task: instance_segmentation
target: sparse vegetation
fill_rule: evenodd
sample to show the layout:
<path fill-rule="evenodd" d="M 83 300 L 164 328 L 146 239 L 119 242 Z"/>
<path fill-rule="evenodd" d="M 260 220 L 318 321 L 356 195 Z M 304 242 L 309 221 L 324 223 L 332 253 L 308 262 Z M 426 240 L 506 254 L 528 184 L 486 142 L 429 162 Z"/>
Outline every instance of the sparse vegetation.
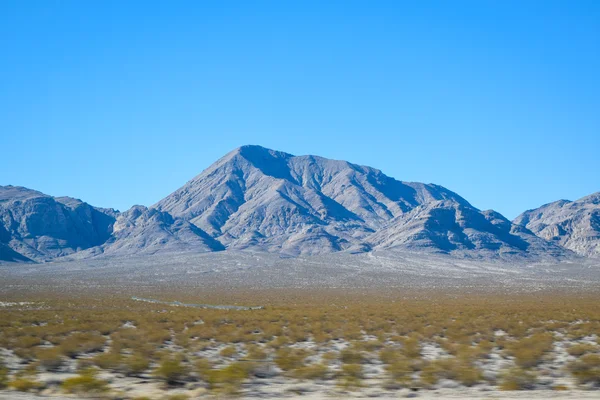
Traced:
<path fill-rule="evenodd" d="M 88 369 L 81 372 L 79 376 L 67 379 L 63 382 L 61 386 L 63 390 L 69 393 L 80 394 L 93 394 L 104 393 L 108 391 L 108 385 L 106 381 L 97 378 L 96 373 L 93 369 Z"/>
<path fill-rule="evenodd" d="M 59 373 L 76 363 L 81 375 L 63 381 L 62 390 L 72 393 L 109 393 L 110 387 L 96 374 L 107 371 L 164 382 L 163 390 L 182 389 L 185 383 L 207 387 L 212 393 L 229 395 L 239 393 L 250 379 L 269 379 L 279 373 L 279 379 L 300 382 L 319 381 L 319 385 L 336 385 L 347 391 L 371 385 L 372 365 L 382 362 L 384 372 L 379 372 L 382 389 L 393 390 L 402 387 L 436 388 L 445 381 L 451 380 L 465 386 L 484 384 L 506 390 L 535 389 L 544 377 L 543 370 L 555 358 L 557 342 L 575 360 L 558 372 L 588 388 L 600 386 L 600 347 L 596 342 L 600 332 L 600 311 L 596 297 L 493 298 L 461 299 L 388 300 L 372 295 L 313 295 L 286 293 L 282 298 L 271 294 L 257 301 L 252 297 L 243 298 L 243 302 L 267 304 L 263 310 L 243 311 L 171 307 L 99 296 L 92 298 L 80 297 L 75 301 L 61 297 L 43 299 L 53 308 L 21 312 L 0 308 L 0 346 L 19 357 L 18 370 L 0 368 L 0 388 L 35 392 L 41 388 L 37 374 L 45 371 Z M 486 362 L 497 359 L 510 366 L 497 375 L 484 375 Z M 554 390 L 564 390 L 564 385 L 545 384 Z"/>

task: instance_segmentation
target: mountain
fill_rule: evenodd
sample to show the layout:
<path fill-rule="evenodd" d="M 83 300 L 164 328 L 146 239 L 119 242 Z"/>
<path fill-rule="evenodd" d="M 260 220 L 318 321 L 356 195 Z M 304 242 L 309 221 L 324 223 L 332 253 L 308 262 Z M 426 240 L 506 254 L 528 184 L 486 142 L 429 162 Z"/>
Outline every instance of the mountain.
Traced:
<path fill-rule="evenodd" d="M 600 256 L 600 191 L 575 201 L 561 200 L 544 205 L 536 209 L 526 211 L 517 217 L 513 222 L 526 227 L 540 237 L 553 242 L 584 256 Z"/>
<path fill-rule="evenodd" d="M 182 187 L 156 204 L 154 208 L 191 222 L 217 239 L 229 248 L 280 252 L 291 255 L 325 253 L 342 250 L 358 243 L 394 218 L 425 202 L 447 199 L 463 204 L 469 204 L 458 195 L 440 186 L 401 182 L 387 176 L 377 169 L 314 156 L 297 156 L 256 146 L 243 146 L 229 153 Z"/>
<path fill-rule="evenodd" d="M 391 221 L 387 226 L 367 238 L 368 249 L 377 250 L 394 250 L 401 249 L 425 251 L 434 251 L 475 256 L 483 258 L 524 256 L 542 258 L 563 257 L 569 255 L 563 248 L 540 238 L 524 227 L 513 224 L 499 213 L 491 210 L 481 211 L 469 205 L 445 200 L 431 202 L 421 205 Z"/>
<path fill-rule="evenodd" d="M 137 254 L 150 254 L 174 252 L 203 252 L 224 250 L 223 246 L 200 229 L 188 222 L 180 219 L 175 219 L 167 213 L 137 205 L 125 212 L 119 214 L 113 226 L 112 233 L 106 242 L 100 246 L 92 248 L 82 253 L 80 257 L 90 257 L 102 254 L 114 256 L 127 256 Z"/>
<path fill-rule="evenodd" d="M 439 185 L 399 181 L 374 168 L 316 156 L 298 156 L 257 146 L 243 146 L 227 154 L 179 189 L 151 207 L 135 206 L 124 212 L 94 207 L 80 200 L 67 197 L 53 197 L 24 187 L 0 186 L 0 261 L 47 261 L 66 256 L 70 258 L 115 257 L 161 253 L 210 252 L 228 249 L 276 253 L 286 256 L 311 255 L 345 251 L 349 253 L 406 250 L 449 254 L 474 258 L 544 258 L 569 257 L 574 254 L 567 247 L 586 255 L 598 252 L 598 195 L 575 202 L 559 202 L 524 214 L 513 223 L 494 211 L 481 211 L 457 194 Z M 554 208 L 564 210 L 570 221 L 552 229 L 570 237 L 557 240 L 554 234 L 547 237 L 545 230 L 549 224 L 542 221 Z"/>
<path fill-rule="evenodd" d="M 79 200 L 67 197 L 55 198 L 34 190 L 15 186 L 0 186 L 0 260 L 7 261 L 47 261 L 57 257 L 71 254 L 104 243 L 110 236 L 116 213 L 114 210 L 95 208 L 86 203 Z"/>
<path fill-rule="evenodd" d="M 494 255 L 538 255 L 548 252 L 554 255 L 569 255 L 563 248 L 540 239 L 527 229 L 514 225 L 496 212 L 481 212 L 455 193 L 438 185 L 398 181 L 373 168 L 315 156 L 297 156 L 256 146 L 243 146 L 231 152 L 153 207 L 194 224 L 230 249 L 249 249 L 295 255 L 326 253 L 345 250 L 356 252 L 375 250 L 408 248 L 451 253 L 485 251 Z"/>

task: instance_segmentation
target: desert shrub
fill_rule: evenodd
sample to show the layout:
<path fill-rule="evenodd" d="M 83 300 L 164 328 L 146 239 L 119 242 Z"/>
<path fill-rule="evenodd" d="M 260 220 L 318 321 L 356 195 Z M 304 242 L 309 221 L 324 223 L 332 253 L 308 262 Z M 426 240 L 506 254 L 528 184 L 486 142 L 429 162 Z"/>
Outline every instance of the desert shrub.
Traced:
<path fill-rule="evenodd" d="M 227 346 L 221 350 L 219 354 L 223 357 L 229 358 L 232 357 L 237 354 L 237 350 L 235 346 Z"/>
<path fill-rule="evenodd" d="M 515 362 L 519 367 L 526 368 L 534 367 L 540 363 L 543 356 L 548 351 L 552 350 L 554 339 L 552 335 L 548 333 L 539 333 L 512 343 L 508 343 L 506 351 L 511 355 L 515 357 Z"/>
<path fill-rule="evenodd" d="M 385 364 L 385 369 L 390 378 L 393 383 L 399 383 L 404 385 L 408 385 L 412 380 L 411 376 L 414 371 L 409 360 L 403 357 L 395 357 Z"/>
<path fill-rule="evenodd" d="M 219 369 L 212 369 L 205 372 L 205 379 L 209 386 L 209 390 L 217 392 L 223 392 L 231 394 L 238 392 L 242 384 L 249 376 L 251 366 L 246 363 L 240 362 L 234 362 L 223 368 Z"/>
<path fill-rule="evenodd" d="M 391 348 L 383 348 L 379 353 L 379 357 L 383 364 L 389 364 L 393 363 L 396 359 L 404 358 L 404 357 L 398 350 Z"/>
<path fill-rule="evenodd" d="M 413 337 L 405 339 L 402 343 L 402 347 L 401 352 L 402 350 L 403 355 L 409 358 L 417 358 L 421 356 L 421 349 L 420 344 L 418 339 Z"/>
<path fill-rule="evenodd" d="M 362 353 L 352 348 L 346 348 L 340 352 L 340 359 L 342 363 L 349 364 L 359 364 L 363 362 L 364 361 L 364 357 Z"/>
<path fill-rule="evenodd" d="M 119 352 L 113 351 L 102 353 L 95 356 L 91 361 L 97 366 L 102 369 L 107 370 L 117 370 L 122 366 L 123 356 Z"/>
<path fill-rule="evenodd" d="M 343 364 L 340 372 L 338 376 L 339 382 L 338 382 L 341 387 L 348 390 L 358 388 L 362 386 L 362 368 L 361 364 Z"/>
<path fill-rule="evenodd" d="M 124 371 L 127 375 L 134 376 L 142 373 L 148 369 L 150 365 L 150 360 L 144 356 L 140 354 L 134 354 L 124 359 L 123 363 L 123 367 Z"/>
<path fill-rule="evenodd" d="M 59 348 L 55 347 L 53 348 L 40 348 L 35 351 L 35 356 L 38 361 L 42 367 L 49 371 L 54 371 L 61 367 L 64 363 L 63 354 Z"/>
<path fill-rule="evenodd" d="M 299 349 L 282 348 L 276 351 L 275 358 L 275 362 L 278 367 L 284 371 L 288 371 L 304 366 L 304 361 L 308 354 L 306 350 Z"/>
<path fill-rule="evenodd" d="M 482 373 L 480 370 L 467 360 L 455 358 L 447 358 L 435 360 L 427 364 L 423 369 L 421 375 L 421 381 L 428 385 L 432 385 L 438 382 L 439 379 L 449 379 L 457 381 L 466 386 L 472 386 L 474 385 L 483 379 Z"/>
<path fill-rule="evenodd" d="M 8 370 L 4 365 L 0 363 L 0 389 L 3 389 L 7 387 L 9 383 L 9 375 Z"/>
<path fill-rule="evenodd" d="M 37 346 L 41 344 L 41 340 L 39 337 L 29 336 L 19 336 L 14 339 L 13 340 L 11 344 L 11 348 L 16 350 L 19 349 L 28 349 Z"/>
<path fill-rule="evenodd" d="M 380 349 L 383 347 L 383 343 L 379 340 L 368 340 L 370 341 L 358 342 L 355 343 L 355 347 L 363 351 L 372 352 Z"/>
<path fill-rule="evenodd" d="M 246 359 L 251 360 L 262 360 L 267 359 L 268 355 L 265 350 L 264 350 L 260 347 L 254 344 L 251 344 L 246 346 L 247 353 L 246 358 Z"/>
<path fill-rule="evenodd" d="M 28 392 L 40 389 L 42 386 L 39 382 L 31 378 L 25 377 L 15 377 L 15 379 L 10 382 L 9 386 L 15 390 L 23 392 Z"/>
<path fill-rule="evenodd" d="M 292 376 L 299 379 L 312 380 L 322 379 L 326 379 L 328 375 L 328 367 L 324 364 L 321 363 L 317 364 L 306 365 L 295 369 Z"/>
<path fill-rule="evenodd" d="M 107 382 L 96 377 L 96 372 L 92 369 L 88 369 L 81 372 L 79 376 L 67 379 L 61 384 L 61 388 L 65 391 L 69 393 L 87 394 L 88 393 L 103 393 L 109 390 L 109 387 Z"/>
<path fill-rule="evenodd" d="M 536 374 L 532 371 L 517 367 L 514 367 L 502 374 L 501 379 L 499 387 L 502 390 L 508 390 L 506 391 L 518 390 L 533 389 L 536 382 L 537 378 Z"/>
<path fill-rule="evenodd" d="M 172 385 L 183 380 L 187 377 L 188 373 L 188 369 L 184 364 L 181 356 L 178 355 L 174 356 L 168 356 L 162 359 L 158 367 L 154 370 L 154 375 L 160 379 L 164 380 L 168 384 Z"/>
<path fill-rule="evenodd" d="M 206 380 L 208 376 L 209 372 L 212 368 L 212 364 L 208 359 L 204 358 L 198 358 L 194 363 L 195 371 L 197 372 L 201 379 Z"/>
<path fill-rule="evenodd" d="M 570 355 L 579 357 L 586 353 L 592 353 L 598 350 L 596 346 L 589 344 L 578 344 L 570 346 L 567 350 L 567 351 Z"/>
<path fill-rule="evenodd" d="M 591 383 L 600 384 L 600 355 L 596 354 L 587 354 L 568 365 L 568 369 L 580 384 Z"/>
<path fill-rule="evenodd" d="M 98 334 L 86 333 L 74 333 L 67 339 L 60 344 L 61 351 L 66 355 L 70 357 L 74 357 L 78 355 L 102 350 L 107 340 L 102 336 Z"/>
<path fill-rule="evenodd" d="M 187 400 L 191 398 L 187 395 L 183 394 L 177 394 L 175 395 L 171 395 L 166 397 L 165 400 Z"/>

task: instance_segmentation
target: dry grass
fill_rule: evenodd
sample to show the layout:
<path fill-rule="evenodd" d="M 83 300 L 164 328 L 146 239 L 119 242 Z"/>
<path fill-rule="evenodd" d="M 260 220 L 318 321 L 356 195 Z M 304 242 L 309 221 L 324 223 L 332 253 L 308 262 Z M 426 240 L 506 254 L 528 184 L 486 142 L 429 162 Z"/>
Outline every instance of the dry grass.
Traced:
<path fill-rule="evenodd" d="M 516 367 L 502 373 L 498 387 L 507 390 L 535 388 L 537 367 L 549 361 L 554 344 L 562 338 L 587 341 L 600 333 L 600 309 L 597 297 L 549 296 L 527 297 L 439 297 L 406 300 L 399 295 L 382 297 L 372 293 L 260 293 L 206 294 L 207 298 L 180 297 L 181 302 L 228 304 L 234 303 L 266 305 L 265 309 L 249 311 L 198 309 L 137 302 L 116 296 L 70 297 L 49 295 L 38 300 L 52 307 L 25 311 L 0 309 L 0 346 L 13 351 L 23 359 L 23 368 L 30 368 L 31 376 L 11 376 L 0 366 L 0 387 L 9 385 L 18 390 L 38 390 L 35 374 L 42 370 L 55 371 L 63 367 L 70 357 L 76 358 L 83 371 L 78 384 L 70 383 L 78 390 L 96 384 L 87 371 L 89 367 L 135 376 L 151 372 L 154 379 L 166 382 L 166 387 L 193 380 L 200 381 L 216 393 L 238 393 L 247 379 L 262 369 L 278 367 L 286 379 L 319 380 L 333 379 L 346 390 L 364 385 L 366 365 L 378 359 L 384 364 L 387 382 L 397 386 L 421 385 L 433 388 L 441 379 L 452 379 L 468 387 L 483 382 L 483 376 L 478 364 L 494 353 L 513 361 Z M 569 365 L 568 371 L 581 384 L 598 384 L 600 380 L 599 346 L 592 344 L 576 344 L 566 350 L 578 359 Z M 443 359 L 427 360 L 425 350 L 430 345 L 438 345 L 446 354 Z M 210 360 L 204 357 L 205 351 L 219 356 Z M 344 343 L 345 348 L 332 347 L 333 343 Z"/>

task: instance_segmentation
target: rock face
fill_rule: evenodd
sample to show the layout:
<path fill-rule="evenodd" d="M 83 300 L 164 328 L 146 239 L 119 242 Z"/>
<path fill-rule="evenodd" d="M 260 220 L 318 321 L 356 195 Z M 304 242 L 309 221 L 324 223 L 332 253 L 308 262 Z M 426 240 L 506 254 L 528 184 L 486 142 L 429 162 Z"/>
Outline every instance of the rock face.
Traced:
<path fill-rule="evenodd" d="M 342 250 L 357 244 L 397 216 L 401 215 L 421 204 L 436 200 L 448 199 L 459 204 L 469 204 L 458 195 L 440 186 L 397 181 L 372 168 L 314 156 L 296 156 L 255 146 L 244 146 L 228 154 L 185 185 L 155 205 L 157 209 L 189 221 L 214 237 L 229 248 L 280 252 L 291 255 L 325 253 Z"/>
<path fill-rule="evenodd" d="M 385 175 L 377 169 L 314 156 L 296 156 L 255 146 L 244 146 L 228 154 L 185 185 L 158 203 L 153 207 L 190 222 L 202 229 L 229 248 L 238 249 L 252 249 L 293 255 L 327 253 L 346 249 L 355 252 L 400 248 L 424 249 L 441 252 L 485 251 L 489 255 L 511 254 L 538 255 L 546 251 L 561 256 L 566 252 L 559 247 L 538 238 L 526 229 L 512 224 L 498 213 L 479 211 L 456 193 L 437 185 L 398 181 Z"/>
<path fill-rule="evenodd" d="M 0 187 L 0 261 L 45 261 L 65 256 L 80 258 L 183 252 L 211 252 L 227 249 L 269 252 L 288 256 L 311 255 L 344 251 L 352 253 L 389 250 L 414 250 L 483 258 L 511 257 L 544 258 L 573 256 L 569 248 L 586 255 L 598 253 L 598 194 L 575 202 L 558 202 L 524 214 L 513 223 L 494 211 L 480 211 L 457 194 L 439 185 L 398 181 L 373 168 L 315 156 L 297 156 L 256 146 L 243 146 L 227 154 L 185 185 L 150 208 L 135 206 L 126 212 L 97 208 L 79 200 L 67 197 L 55 198 L 33 190 L 11 186 Z"/>
<path fill-rule="evenodd" d="M 101 254 L 120 256 L 139 254 L 153 254 L 167 252 L 185 252 L 189 251 L 202 252 L 224 250 L 223 246 L 200 229 L 186 221 L 174 219 L 170 214 L 138 205 L 133 207 L 127 211 L 118 215 L 113 227 L 112 235 L 103 245 L 85 251 L 81 256 L 93 256 Z"/>
<path fill-rule="evenodd" d="M 104 243 L 110 236 L 116 213 L 112 210 L 96 208 L 82 201 L 66 197 L 56 198 L 23 187 L 7 186 L 0 186 L 0 245 L 0 259 L 6 261 L 24 261 L 28 259 L 38 261 L 46 261 L 53 258 L 66 255 Z"/>
<path fill-rule="evenodd" d="M 467 204 L 461 204 L 446 200 L 432 202 L 421 205 L 391 221 L 387 226 L 370 236 L 367 240 L 370 249 L 379 250 L 409 249 L 423 251 L 433 251 L 468 255 L 483 258 L 492 258 L 498 256 L 503 258 L 528 256 L 538 258 L 564 257 L 568 255 L 563 248 L 540 238 L 524 227 L 513 224 L 500 214 L 491 210 L 481 211 Z"/>
<path fill-rule="evenodd" d="M 564 247 L 584 256 L 600 257 L 600 191 L 575 201 L 561 200 L 544 205 L 536 209 L 527 211 L 518 216 L 513 222 L 526 227 L 540 237 Z"/>

